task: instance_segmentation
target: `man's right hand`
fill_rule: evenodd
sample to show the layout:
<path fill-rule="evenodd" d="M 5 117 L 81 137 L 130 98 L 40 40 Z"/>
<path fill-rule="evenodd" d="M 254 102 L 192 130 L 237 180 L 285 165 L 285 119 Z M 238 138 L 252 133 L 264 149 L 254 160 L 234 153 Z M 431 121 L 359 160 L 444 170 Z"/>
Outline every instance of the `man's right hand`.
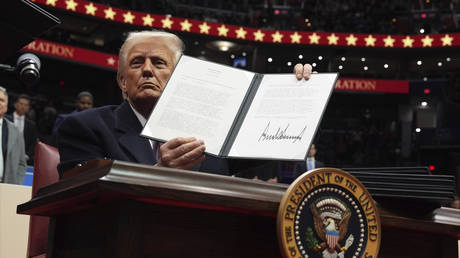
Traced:
<path fill-rule="evenodd" d="M 160 146 L 159 152 L 160 150 L 160 157 L 156 165 L 158 166 L 182 169 L 190 169 L 202 162 L 205 158 L 204 152 L 206 148 L 203 141 L 192 137 L 186 138 L 179 137 L 170 140 Z"/>

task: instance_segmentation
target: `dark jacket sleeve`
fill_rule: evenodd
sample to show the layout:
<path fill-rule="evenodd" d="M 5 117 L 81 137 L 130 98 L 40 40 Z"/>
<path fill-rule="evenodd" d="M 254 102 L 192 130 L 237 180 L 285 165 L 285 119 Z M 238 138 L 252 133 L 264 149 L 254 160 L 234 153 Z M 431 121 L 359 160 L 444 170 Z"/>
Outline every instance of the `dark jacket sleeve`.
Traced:
<path fill-rule="evenodd" d="M 60 157 L 60 163 L 57 167 L 61 177 L 64 171 L 66 171 L 73 168 L 79 164 L 82 164 L 88 161 L 105 157 L 105 153 L 101 146 L 102 137 L 101 132 L 103 130 L 94 130 L 96 126 L 92 123 L 90 123 L 82 117 L 78 116 L 67 116 L 62 122 L 57 131 L 58 141 L 58 146 Z"/>

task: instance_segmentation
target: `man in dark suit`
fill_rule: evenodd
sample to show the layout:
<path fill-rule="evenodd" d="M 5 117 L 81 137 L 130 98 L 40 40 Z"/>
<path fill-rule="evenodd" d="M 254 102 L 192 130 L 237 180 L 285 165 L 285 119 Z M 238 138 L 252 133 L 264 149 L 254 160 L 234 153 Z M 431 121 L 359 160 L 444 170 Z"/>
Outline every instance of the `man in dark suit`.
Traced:
<path fill-rule="evenodd" d="M 0 154 L 0 183 L 19 184 L 23 183 L 26 170 L 26 157 L 24 145 L 24 140 L 23 136 L 12 122 L 3 118 L 7 110 L 8 102 L 8 96 L 5 88 L 0 87 L 0 129 L 1 127 L 0 145 L 1 149 Z"/>
<path fill-rule="evenodd" d="M 67 114 L 60 114 L 56 119 L 53 128 L 53 134 L 57 132 L 57 130 L 62 122 L 66 117 L 71 115 L 74 113 L 82 111 L 88 109 L 92 108 L 93 106 L 94 99 L 92 94 L 88 91 L 81 91 L 77 96 L 75 102 L 75 110 Z M 52 140 L 55 141 L 55 139 Z"/>
<path fill-rule="evenodd" d="M 80 163 L 99 158 L 107 158 L 181 169 L 196 169 L 200 171 L 224 174 L 228 174 L 228 163 L 224 160 L 205 156 L 204 152 L 206 147 L 203 141 L 192 137 L 186 138 L 180 137 L 172 139 L 163 144 L 143 138 L 140 133 L 163 90 L 184 48 L 183 42 L 175 34 L 159 31 L 144 31 L 130 33 L 120 49 L 117 77 L 117 81 L 125 100 L 120 106 L 109 106 L 91 109 L 73 114 L 64 120 L 58 130 L 58 147 L 61 161 L 58 167 L 60 174 Z M 311 71 L 311 65 L 304 70 L 304 66 L 300 65 L 296 70 L 297 79 L 309 78 Z"/>
<path fill-rule="evenodd" d="M 27 165 L 33 165 L 34 156 L 34 152 L 35 146 L 38 141 L 38 130 L 34 122 L 26 117 L 26 115 L 30 108 L 30 97 L 25 94 L 21 94 L 17 99 L 14 105 L 15 110 L 13 114 L 5 115 L 5 118 L 9 119 L 18 129 L 24 136 Z"/>
<path fill-rule="evenodd" d="M 307 171 L 318 168 L 324 167 L 323 163 L 315 159 L 315 154 L 316 156 L 317 150 L 315 144 L 311 144 L 310 150 L 307 155 L 307 159 L 306 162 L 297 162 L 295 168 L 296 173 L 296 177 L 300 176 L 302 174 Z"/>

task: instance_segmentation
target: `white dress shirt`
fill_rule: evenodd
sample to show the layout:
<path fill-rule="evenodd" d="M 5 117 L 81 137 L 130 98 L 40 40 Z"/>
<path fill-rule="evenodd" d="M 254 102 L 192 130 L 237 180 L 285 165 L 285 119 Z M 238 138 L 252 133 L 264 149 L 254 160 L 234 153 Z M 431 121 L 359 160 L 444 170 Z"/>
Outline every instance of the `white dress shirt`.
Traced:
<path fill-rule="evenodd" d="M 19 116 L 15 111 L 13 114 L 14 120 L 14 124 L 18 129 L 22 134 L 24 130 L 25 119 L 25 115 Z"/>

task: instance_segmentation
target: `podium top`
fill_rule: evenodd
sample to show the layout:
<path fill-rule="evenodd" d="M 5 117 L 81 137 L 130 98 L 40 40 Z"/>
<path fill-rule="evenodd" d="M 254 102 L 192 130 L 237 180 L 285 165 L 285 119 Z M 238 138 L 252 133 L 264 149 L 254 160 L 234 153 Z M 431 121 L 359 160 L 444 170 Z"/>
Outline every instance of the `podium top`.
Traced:
<path fill-rule="evenodd" d="M 150 203 L 154 205 L 164 205 L 203 209 L 250 214 L 273 217 L 275 220 L 280 202 L 288 186 L 284 184 L 275 184 L 247 179 L 177 169 L 165 168 L 111 160 L 98 160 L 89 163 L 77 169 L 73 176 L 62 180 L 39 190 L 36 196 L 26 203 L 18 205 L 17 212 L 21 214 L 48 216 L 56 216 L 87 209 L 109 203 L 126 200 L 132 200 Z M 433 218 L 411 218 L 398 215 L 379 207 L 383 226 L 395 227 L 457 236 L 460 231 L 460 224 L 436 222 Z M 460 209 L 456 216 L 460 215 Z"/>
<path fill-rule="evenodd" d="M 83 172 L 43 188 L 38 191 L 36 196 L 28 202 L 18 206 L 18 213 L 22 214 L 52 216 L 88 208 L 89 202 L 95 205 L 120 199 L 132 199 L 154 203 L 220 210 L 233 210 L 237 212 L 260 212 L 275 216 L 280 202 L 288 185 L 274 184 L 246 179 L 204 173 L 185 170 L 157 167 L 120 161 L 104 160 L 98 160 L 89 163 L 78 169 Z"/>

